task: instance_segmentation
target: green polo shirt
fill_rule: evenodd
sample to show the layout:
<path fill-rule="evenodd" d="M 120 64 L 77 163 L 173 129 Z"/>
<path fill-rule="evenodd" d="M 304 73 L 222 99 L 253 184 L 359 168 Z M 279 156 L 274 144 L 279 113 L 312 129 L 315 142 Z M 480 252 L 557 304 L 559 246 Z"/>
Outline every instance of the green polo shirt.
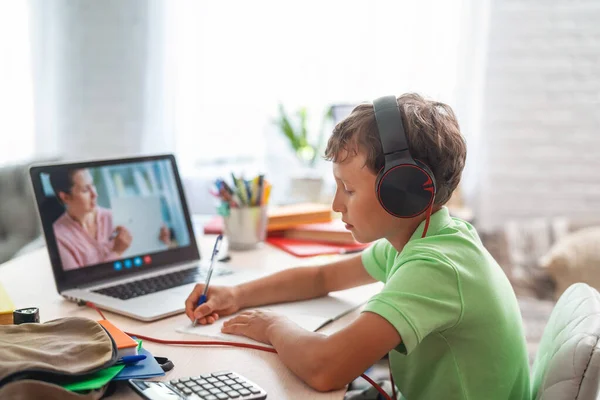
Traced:
<path fill-rule="evenodd" d="M 371 298 L 362 311 L 376 313 L 389 321 L 399 332 L 403 342 L 390 355 L 393 377 L 404 399 L 411 400 L 467 399 L 474 400 L 530 400 L 528 357 L 520 312 L 514 292 L 504 272 L 484 247 L 474 228 L 466 222 L 450 216 L 446 207 L 432 215 L 426 239 L 421 238 L 425 222 L 419 226 L 401 252 L 397 252 L 386 239 L 379 240 L 362 253 L 362 261 L 369 274 L 386 285 L 381 292 Z"/>

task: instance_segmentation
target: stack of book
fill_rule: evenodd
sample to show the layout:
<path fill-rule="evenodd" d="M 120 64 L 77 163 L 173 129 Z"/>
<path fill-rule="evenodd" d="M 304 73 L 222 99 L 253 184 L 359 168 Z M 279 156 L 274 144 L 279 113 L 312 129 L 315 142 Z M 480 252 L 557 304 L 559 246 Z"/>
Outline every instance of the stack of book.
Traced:
<path fill-rule="evenodd" d="M 359 252 L 369 245 L 356 242 L 350 231 L 346 229 L 342 221 L 333 217 L 330 205 L 315 203 L 300 203 L 271 208 L 268 212 L 268 235 L 267 242 L 297 257 L 305 257 L 330 254 L 343 254 Z M 203 227 L 206 234 L 218 234 L 223 232 L 222 217 L 216 217 Z"/>
<path fill-rule="evenodd" d="M 267 230 L 270 232 L 283 230 L 295 227 L 301 224 L 330 222 L 332 218 L 331 208 L 327 205 L 315 203 L 300 203 L 296 204 L 274 207 L 270 208 L 267 213 L 268 215 L 268 225 Z M 221 216 L 217 216 L 204 226 L 204 233 L 209 234 L 219 234 L 223 232 L 223 220 Z"/>

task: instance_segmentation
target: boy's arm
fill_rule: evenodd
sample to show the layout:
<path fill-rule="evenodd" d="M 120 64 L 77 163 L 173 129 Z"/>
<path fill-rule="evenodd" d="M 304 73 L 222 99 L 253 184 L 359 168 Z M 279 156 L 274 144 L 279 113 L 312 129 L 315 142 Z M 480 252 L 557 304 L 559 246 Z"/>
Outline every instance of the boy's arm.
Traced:
<path fill-rule="evenodd" d="M 308 331 L 285 318 L 279 317 L 274 313 L 253 311 L 224 325 L 223 332 L 251 337 L 257 340 L 271 343 L 285 365 L 310 386 L 319 391 L 328 391 L 342 388 L 366 370 L 391 350 L 397 347 L 401 342 L 401 337 L 392 324 L 377 314 L 365 311 L 349 326 L 329 336 Z"/>
<path fill-rule="evenodd" d="M 373 282 L 376 282 L 366 271 L 363 266 L 360 254 L 336 262 L 320 266 L 292 268 L 237 286 L 237 293 L 239 308 L 248 308 L 268 304 L 304 300 L 324 296 L 333 291 L 341 290 Z"/>

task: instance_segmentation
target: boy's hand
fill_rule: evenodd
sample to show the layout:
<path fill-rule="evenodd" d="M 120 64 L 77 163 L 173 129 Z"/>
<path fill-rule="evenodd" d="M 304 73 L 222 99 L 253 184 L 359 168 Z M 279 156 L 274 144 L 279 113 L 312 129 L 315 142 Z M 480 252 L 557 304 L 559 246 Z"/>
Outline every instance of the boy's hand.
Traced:
<path fill-rule="evenodd" d="M 229 320 L 224 322 L 221 332 L 225 333 L 244 336 L 266 344 L 271 344 L 269 339 L 268 332 L 271 327 L 280 322 L 286 319 L 283 315 L 270 311 L 250 310 L 244 312 L 237 316 Z"/>
<path fill-rule="evenodd" d="M 196 307 L 198 301 L 204 290 L 205 284 L 196 284 L 192 292 L 185 302 L 186 310 L 186 314 L 191 321 L 198 319 L 198 323 L 202 325 L 214 323 L 219 317 L 232 314 L 239 310 L 239 305 L 236 294 L 236 287 L 209 286 L 207 297 L 207 301 L 200 306 Z"/>

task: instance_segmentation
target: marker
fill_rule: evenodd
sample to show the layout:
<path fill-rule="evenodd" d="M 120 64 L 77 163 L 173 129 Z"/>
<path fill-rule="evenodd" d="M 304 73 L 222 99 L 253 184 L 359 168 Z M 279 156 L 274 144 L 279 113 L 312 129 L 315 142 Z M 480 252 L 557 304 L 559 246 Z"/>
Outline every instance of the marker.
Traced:
<path fill-rule="evenodd" d="M 205 286 L 203 293 L 198 300 L 196 308 L 207 301 L 207 294 L 211 277 L 213 271 L 214 265 L 214 260 L 217 253 L 219 252 L 221 240 L 222 240 L 223 236 L 221 233 L 217 238 L 214 245 L 213 252 L 211 257 L 210 264 L 206 279 Z M 195 327 L 197 324 L 198 319 L 196 318 L 192 325 Z"/>
<path fill-rule="evenodd" d="M 114 229 L 110 236 L 108 240 L 111 241 L 109 240 L 114 240 L 117 236 L 119 232 L 118 233 L 118 229 Z"/>
<path fill-rule="evenodd" d="M 125 356 L 119 359 L 116 364 L 119 365 L 125 364 L 127 365 L 136 363 L 145 359 L 146 359 L 147 355 L 133 355 L 131 356 Z"/>

